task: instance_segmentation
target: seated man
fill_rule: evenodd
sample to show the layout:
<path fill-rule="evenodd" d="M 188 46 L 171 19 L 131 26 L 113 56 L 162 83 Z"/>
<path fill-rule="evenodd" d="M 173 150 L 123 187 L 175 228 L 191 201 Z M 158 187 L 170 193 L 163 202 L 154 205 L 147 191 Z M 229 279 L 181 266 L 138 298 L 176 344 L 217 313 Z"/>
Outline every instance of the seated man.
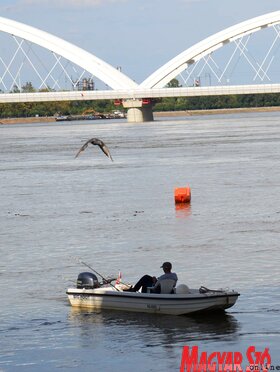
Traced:
<path fill-rule="evenodd" d="M 171 272 L 172 266 L 173 265 L 169 262 L 164 262 L 162 266 L 161 265 L 162 270 L 163 268 L 164 274 L 157 278 L 149 275 L 145 275 L 132 287 L 126 290 L 126 291 L 135 292 L 139 291 L 142 286 L 142 288 L 141 292 L 143 293 L 147 293 L 147 287 L 155 287 L 155 293 L 160 293 L 160 283 L 161 281 L 166 279 L 170 279 L 174 280 L 174 286 L 175 288 L 178 278 L 176 274 L 176 273 Z"/>

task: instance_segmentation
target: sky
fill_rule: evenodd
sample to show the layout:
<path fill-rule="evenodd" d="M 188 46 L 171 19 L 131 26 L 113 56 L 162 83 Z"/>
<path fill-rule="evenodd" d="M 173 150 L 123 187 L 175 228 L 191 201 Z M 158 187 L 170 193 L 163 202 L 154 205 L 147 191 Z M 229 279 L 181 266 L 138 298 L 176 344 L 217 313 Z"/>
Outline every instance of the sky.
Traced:
<path fill-rule="evenodd" d="M 251 18 L 275 11 L 280 10 L 280 0 L 0 0 L 0 16 L 12 19 L 46 31 L 64 39 L 90 52 L 115 67 L 121 66 L 123 72 L 138 83 L 142 81 L 158 68 L 172 58 L 194 44 L 215 33 L 233 25 Z"/>

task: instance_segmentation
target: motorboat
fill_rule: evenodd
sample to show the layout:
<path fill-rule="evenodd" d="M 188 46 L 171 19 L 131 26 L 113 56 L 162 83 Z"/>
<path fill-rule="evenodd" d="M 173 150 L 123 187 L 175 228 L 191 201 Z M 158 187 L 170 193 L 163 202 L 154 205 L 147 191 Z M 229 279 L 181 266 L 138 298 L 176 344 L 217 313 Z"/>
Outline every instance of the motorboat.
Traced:
<path fill-rule="evenodd" d="M 178 284 L 171 294 L 164 290 L 163 293 L 153 293 L 152 289 L 147 293 L 126 291 L 127 285 L 122 283 L 112 284 L 114 279 L 104 281 L 99 283 L 96 276 L 92 273 L 88 272 L 84 272 L 78 275 L 77 288 L 69 288 L 66 292 L 71 305 L 76 308 L 87 308 L 95 311 L 108 310 L 113 310 L 137 312 L 162 314 L 177 315 L 183 315 L 204 312 L 223 311 L 233 306 L 236 302 L 240 294 L 234 290 L 224 289 L 215 290 L 204 287 L 197 289 L 190 289 L 186 284 Z"/>

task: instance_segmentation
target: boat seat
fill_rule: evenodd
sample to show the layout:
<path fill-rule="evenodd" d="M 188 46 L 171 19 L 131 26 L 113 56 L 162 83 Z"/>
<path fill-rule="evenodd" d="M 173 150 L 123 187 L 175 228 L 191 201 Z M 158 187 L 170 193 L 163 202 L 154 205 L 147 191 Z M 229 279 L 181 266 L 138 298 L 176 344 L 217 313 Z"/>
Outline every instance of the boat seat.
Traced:
<path fill-rule="evenodd" d="M 176 281 L 172 279 L 166 279 L 158 281 L 153 287 L 148 287 L 147 290 L 148 293 L 154 293 L 169 294 L 174 293 L 174 289 L 176 284 Z M 160 287 L 160 291 L 158 292 L 159 287 Z"/>

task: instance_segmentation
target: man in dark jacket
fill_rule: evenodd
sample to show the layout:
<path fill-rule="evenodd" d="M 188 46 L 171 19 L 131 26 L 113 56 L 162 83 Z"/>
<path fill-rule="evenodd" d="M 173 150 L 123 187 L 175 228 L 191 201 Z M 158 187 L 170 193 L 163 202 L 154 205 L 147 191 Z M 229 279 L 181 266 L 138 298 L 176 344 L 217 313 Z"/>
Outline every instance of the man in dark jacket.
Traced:
<path fill-rule="evenodd" d="M 166 279 L 170 279 L 174 280 L 174 286 L 175 288 L 178 279 L 177 274 L 173 272 L 171 272 L 172 268 L 172 264 L 169 262 L 164 262 L 161 267 L 163 269 L 164 273 L 164 274 L 157 278 L 155 276 L 145 275 L 132 287 L 126 290 L 126 291 L 135 292 L 139 291 L 142 286 L 142 288 L 141 292 L 146 294 L 147 290 L 147 287 L 155 287 L 155 291 L 156 293 L 160 293 L 160 283 L 161 281 Z"/>

